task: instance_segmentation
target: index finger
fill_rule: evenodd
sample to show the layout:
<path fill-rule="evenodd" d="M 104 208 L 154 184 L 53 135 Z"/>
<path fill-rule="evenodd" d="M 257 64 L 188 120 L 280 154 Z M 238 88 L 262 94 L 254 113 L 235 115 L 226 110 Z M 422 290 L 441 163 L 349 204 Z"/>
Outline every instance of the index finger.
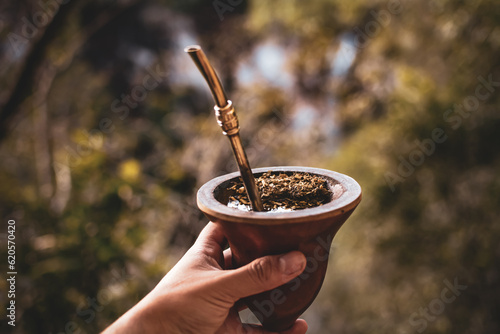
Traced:
<path fill-rule="evenodd" d="M 220 264 L 223 257 L 222 253 L 226 243 L 226 239 L 223 233 L 221 227 L 217 224 L 210 221 L 200 233 L 193 247 L 198 251 L 210 257 L 217 259 Z"/>

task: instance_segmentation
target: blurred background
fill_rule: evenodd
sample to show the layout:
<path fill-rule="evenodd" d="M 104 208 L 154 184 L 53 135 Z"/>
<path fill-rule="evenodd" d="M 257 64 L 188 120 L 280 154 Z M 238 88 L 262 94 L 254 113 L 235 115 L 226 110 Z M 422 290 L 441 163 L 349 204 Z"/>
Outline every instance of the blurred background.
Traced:
<path fill-rule="evenodd" d="M 500 7 L 495 0 L 361 0 L 273 1 L 243 0 L 45 0 L 3 1 L 0 5 L 0 246 L 2 278 L 7 271 L 7 220 L 16 220 L 16 290 L 17 324 L 13 331 L 6 321 L 7 280 L 0 280 L 1 327 L 14 333 L 97 333 L 142 298 L 181 257 L 207 222 L 194 202 L 198 188 L 212 178 L 236 170 L 229 144 L 214 120 L 212 99 L 202 77 L 182 49 L 189 44 L 200 44 L 210 58 L 239 113 L 242 138 L 252 167 L 299 165 L 331 169 L 353 176 L 363 187 L 363 202 L 335 237 L 327 276 L 319 296 L 304 315 L 312 333 L 500 333 L 500 277 Z"/>

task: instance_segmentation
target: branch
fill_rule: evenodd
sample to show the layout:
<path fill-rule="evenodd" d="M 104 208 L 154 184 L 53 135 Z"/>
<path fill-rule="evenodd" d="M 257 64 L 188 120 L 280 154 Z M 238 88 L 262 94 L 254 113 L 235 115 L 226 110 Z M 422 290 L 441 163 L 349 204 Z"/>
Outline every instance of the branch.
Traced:
<path fill-rule="evenodd" d="M 36 75 L 44 62 L 49 45 L 57 38 L 58 34 L 64 27 L 66 20 L 72 11 L 82 0 L 71 0 L 69 3 L 61 6 L 39 40 L 34 45 L 26 59 L 22 70 L 18 80 L 9 98 L 3 107 L 0 113 L 0 143 L 7 137 L 9 129 L 9 123 L 13 117 L 18 111 L 23 102 L 33 93 Z"/>

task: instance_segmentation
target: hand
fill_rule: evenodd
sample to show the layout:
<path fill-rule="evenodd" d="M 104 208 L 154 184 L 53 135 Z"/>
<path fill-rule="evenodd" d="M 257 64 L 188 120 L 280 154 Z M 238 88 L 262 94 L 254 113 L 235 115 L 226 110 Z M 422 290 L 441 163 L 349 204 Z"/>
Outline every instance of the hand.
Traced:
<path fill-rule="evenodd" d="M 209 223 L 200 234 L 196 242 L 183 257 L 148 295 L 107 329 L 103 334 L 122 333 L 130 334 L 137 333 L 156 333 L 251 334 L 256 333 L 271 334 L 261 327 L 241 323 L 235 303 L 241 298 L 275 288 L 295 278 L 305 269 L 306 261 L 305 256 L 297 251 L 281 255 L 262 257 L 238 269 L 230 270 L 231 256 L 230 248 L 223 252 L 225 241 L 222 231 L 217 224 Z M 292 328 L 280 333 L 285 334 L 306 334 L 307 326 L 304 320 L 297 320 Z"/>

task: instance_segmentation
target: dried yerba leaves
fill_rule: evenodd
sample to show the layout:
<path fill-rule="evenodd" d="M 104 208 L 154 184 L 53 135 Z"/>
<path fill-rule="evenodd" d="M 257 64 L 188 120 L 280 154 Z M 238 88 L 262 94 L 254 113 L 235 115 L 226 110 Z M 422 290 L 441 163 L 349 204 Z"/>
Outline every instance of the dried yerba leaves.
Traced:
<path fill-rule="evenodd" d="M 331 193 L 327 181 L 321 177 L 307 173 L 295 172 L 292 174 L 266 172 L 255 180 L 262 198 L 263 204 L 266 211 L 273 211 L 279 208 L 287 210 L 297 210 L 320 206 L 331 200 Z M 231 193 L 229 198 L 231 202 L 238 202 L 244 205 L 251 205 L 242 182 L 240 178 L 238 181 L 232 183 L 227 190 Z"/>

